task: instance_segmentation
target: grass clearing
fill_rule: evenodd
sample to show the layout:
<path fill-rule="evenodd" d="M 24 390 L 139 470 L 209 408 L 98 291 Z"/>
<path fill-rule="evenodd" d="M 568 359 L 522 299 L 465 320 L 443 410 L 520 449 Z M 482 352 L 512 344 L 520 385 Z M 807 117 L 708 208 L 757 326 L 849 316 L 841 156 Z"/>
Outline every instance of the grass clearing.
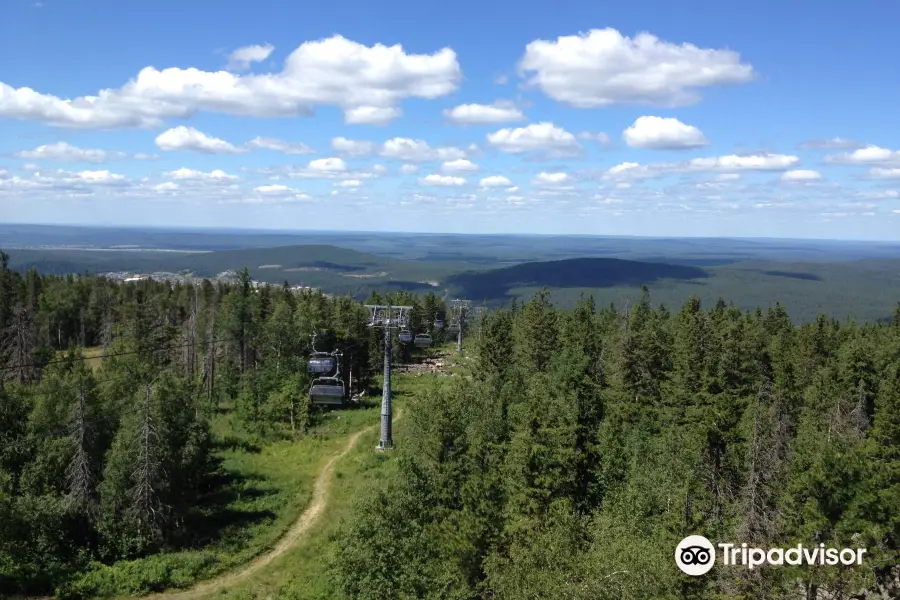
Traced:
<path fill-rule="evenodd" d="M 337 597 L 337 592 L 327 566 L 336 557 L 337 543 L 336 534 L 352 511 L 357 501 L 382 481 L 393 474 L 396 466 L 389 453 L 381 453 L 374 450 L 380 436 L 377 428 L 365 433 L 353 451 L 336 465 L 326 508 L 318 520 L 308 531 L 307 535 L 292 549 L 271 563 L 268 567 L 234 587 L 209 593 L 201 598 L 224 600 L 259 600 L 273 598 L 289 600 L 322 600 Z M 399 407 L 404 406 L 408 398 L 418 396 L 441 376 L 428 374 L 418 376 L 396 375 L 392 387 Z M 393 429 L 395 444 L 402 444 L 404 439 L 404 418 L 398 421 Z"/>
<path fill-rule="evenodd" d="M 226 412 L 217 416 L 213 424 L 214 438 L 218 447 L 214 455 L 221 461 L 218 480 L 188 527 L 198 533 L 191 549 L 159 554 L 131 561 L 120 561 L 111 565 L 96 564 L 71 585 L 69 595 L 81 597 L 109 597 L 134 595 L 190 586 L 194 583 L 237 568 L 274 546 L 309 504 L 316 475 L 329 458 L 341 450 L 349 434 L 378 423 L 379 408 L 372 404 L 365 407 L 324 412 L 306 437 L 293 441 L 287 440 L 265 443 L 240 428 L 232 414 Z"/>

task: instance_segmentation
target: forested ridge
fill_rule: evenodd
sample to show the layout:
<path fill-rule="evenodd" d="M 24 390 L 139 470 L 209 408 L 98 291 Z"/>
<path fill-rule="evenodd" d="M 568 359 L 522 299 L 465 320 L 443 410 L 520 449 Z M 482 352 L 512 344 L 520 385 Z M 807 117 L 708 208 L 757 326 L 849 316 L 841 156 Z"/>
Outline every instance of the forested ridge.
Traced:
<path fill-rule="evenodd" d="M 209 514 L 210 497 L 222 491 L 224 474 L 214 455 L 215 443 L 235 443 L 210 429 L 216 413 L 229 412 L 240 429 L 252 432 L 260 442 L 301 438 L 318 417 L 309 405 L 306 362 L 315 332 L 317 350 L 343 350 L 342 378 L 356 391 L 365 390 L 382 368 L 383 337 L 367 326 L 368 316 L 363 306 L 350 298 L 329 298 L 317 292 L 296 293 L 287 288 L 253 287 L 245 269 L 238 284 L 173 285 L 149 280 L 124 284 L 93 276 L 42 276 L 33 270 L 21 275 L 7 268 L 7 256 L 0 251 L 0 546 L 0 598 L 15 593 L 89 597 L 104 589 L 130 588 L 101 579 L 118 576 L 104 572 L 100 566 L 208 544 L 220 515 Z M 415 305 L 411 318 L 413 326 L 426 329 L 444 305 L 432 295 L 420 300 L 396 293 L 392 301 Z M 84 359 L 83 348 L 99 348 L 100 368 L 92 369 Z M 135 580 L 167 579 L 165 574 L 132 574 Z M 396 345 L 397 359 L 405 350 Z"/>
<path fill-rule="evenodd" d="M 694 598 L 847 598 L 900 597 L 900 306 L 889 325 L 857 325 L 823 318 L 795 328 L 783 306 L 746 313 L 722 302 L 705 310 L 693 299 L 674 313 L 652 305 L 647 291 L 631 310 L 598 309 L 586 298 L 571 312 L 553 308 L 545 291 L 526 303 L 486 316 L 466 375 L 411 404 L 405 443 L 398 449 L 398 475 L 364 501 L 342 537 L 333 572 L 349 598 L 561 599 Z M 869 549 L 863 566 L 746 568 L 716 566 L 706 577 L 683 576 L 672 560 L 677 542 L 691 534 L 763 548 L 806 544 Z"/>
<path fill-rule="evenodd" d="M 723 302 L 704 308 L 696 299 L 673 311 L 653 304 L 647 290 L 635 306 L 599 308 L 587 297 L 570 311 L 553 307 L 547 292 L 487 315 L 470 334 L 463 371 L 408 404 L 402 441 L 392 456 L 397 469 L 374 489 L 359 489 L 352 518 L 339 528 L 337 554 L 327 568 L 335 593 L 346 598 L 558 599 L 631 598 L 851 598 L 877 591 L 897 597 L 900 556 L 900 305 L 890 324 L 858 324 L 825 318 L 796 327 L 782 305 L 746 313 Z M 380 373 L 382 341 L 358 301 L 274 287 L 254 288 L 245 270 L 238 284 L 173 285 L 150 281 L 123 284 L 92 276 L 56 277 L 10 271 L 0 252 L 0 477 L 0 593 L 52 594 L 85 599 L 112 588 L 105 567 L 209 543 L 208 501 L 222 478 L 215 450 L 223 435 L 210 425 L 224 412 L 261 441 L 302 439 L 318 418 L 307 404 L 309 340 L 316 331 L 318 349 L 345 351 L 344 377 L 361 391 Z M 863 567 L 783 567 L 750 571 L 717 567 L 705 577 L 687 578 L 673 564 L 674 546 L 688 534 L 764 547 L 817 544 L 868 548 Z M 445 308 L 439 299 L 401 293 L 370 299 L 413 305 L 413 329 L 430 329 L 430 324 Z M 103 360 L 95 370 L 84 359 L 83 348 L 98 348 Z"/>

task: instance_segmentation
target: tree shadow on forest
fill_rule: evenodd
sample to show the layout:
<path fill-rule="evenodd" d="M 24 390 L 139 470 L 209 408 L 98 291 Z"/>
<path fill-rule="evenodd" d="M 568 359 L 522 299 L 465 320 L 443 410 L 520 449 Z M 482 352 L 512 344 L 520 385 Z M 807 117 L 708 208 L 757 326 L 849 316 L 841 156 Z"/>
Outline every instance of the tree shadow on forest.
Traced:
<path fill-rule="evenodd" d="M 244 474 L 224 469 L 220 458 L 215 458 L 213 474 L 207 479 L 206 488 L 195 503 L 195 509 L 186 516 L 178 536 L 177 545 L 183 549 L 198 549 L 214 544 L 224 538 L 230 532 L 243 529 L 258 522 L 275 519 L 277 515 L 269 510 L 239 510 L 232 506 L 239 500 L 251 500 L 275 494 L 276 490 L 262 489 L 257 484 L 266 480 L 263 476 L 252 474 Z"/>
<path fill-rule="evenodd" d="M 672 264 L 644 262 L 607 258 L 578 258 L 555 261 L 527 263 L 483 272 L 467 272 L 455 274 L 447 279 L 446 283 L 460 291 L 464 296 L 493 302 L 510 299 L 510 290 L 521 287 L 578 288 L 598 288 L 647 285 L 661 279 L 684 281 L 703 280 L 710 275 L 700 267 Z"/>

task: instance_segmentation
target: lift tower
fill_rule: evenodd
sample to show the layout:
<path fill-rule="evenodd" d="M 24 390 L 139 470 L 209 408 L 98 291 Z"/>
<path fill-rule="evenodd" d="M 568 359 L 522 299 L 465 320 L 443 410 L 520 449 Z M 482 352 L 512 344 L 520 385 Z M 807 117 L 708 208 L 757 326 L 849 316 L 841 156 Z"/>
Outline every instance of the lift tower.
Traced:
<path fill-rule="evenodd" d="M 470 300 L 460 299 L 454 299 L 450 301 L 450 323 L 448 332 L 457 334 L 457 353 L 462 353 L 462 347 L 463 331 L 467 323 L 468 314 L 472 308 Z"/>
<path fill-rule="evenodd" d="M 364 305 L 370 312 L 369 327 L 384 328 L 385 353 L 384 358 L 384 375 L 381 414 L 381 436 L 377 450 L 385 450 L 393 448 L 392 431 L 391 361 L 392 357 L 392 329 L 407 327 L 409 311 L 413 308 L 409 306 L 374 305 Z"/>

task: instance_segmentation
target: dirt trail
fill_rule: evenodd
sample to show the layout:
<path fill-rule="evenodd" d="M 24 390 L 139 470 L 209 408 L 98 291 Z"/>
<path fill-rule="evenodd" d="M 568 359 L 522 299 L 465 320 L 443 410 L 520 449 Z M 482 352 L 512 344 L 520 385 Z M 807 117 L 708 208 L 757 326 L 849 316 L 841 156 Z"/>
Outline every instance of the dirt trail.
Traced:
<path fill-rule="evenodd" d="M 178 590 L 153 594 L 142 597 L 148 600 L 193 600 L 215 592 L 221 588 L 228 588 L 241 582 L 262 570 L 277 558 L 297 545 L 327 506 L 328 502 L 328 492 L 331 482 L 334 464 L 352 451 L 361 436 L 378 427 L 374 425 L 366 428 L 351 435 L 340 453 L 333 456 L 320 471 L 317 476 L 311 501 L 307 507 L 285 535 L 280 539 L 272 550 L 259 556 L 236 571 L 228 572 L 209 580 L 203 581 L 185 590 Z M 402 410 L 398 410 L 393 419 L 394 424 L 401 418 Z"/>

